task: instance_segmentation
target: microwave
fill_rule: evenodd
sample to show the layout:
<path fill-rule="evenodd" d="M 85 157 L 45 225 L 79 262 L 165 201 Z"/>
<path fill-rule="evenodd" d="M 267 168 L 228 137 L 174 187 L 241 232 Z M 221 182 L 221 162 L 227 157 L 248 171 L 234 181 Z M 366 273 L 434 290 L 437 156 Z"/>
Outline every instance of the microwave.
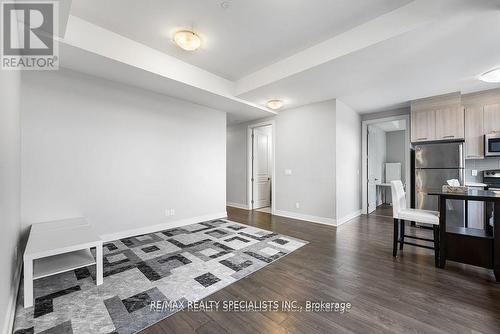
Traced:
<path fill-rule="evenodd" d="M 485 156 L 500 156 L 500 133 L 491 133 L 493 134 L 489 134 L 485 135 L 484 140 L 485 140 L 484 145 Z"/>

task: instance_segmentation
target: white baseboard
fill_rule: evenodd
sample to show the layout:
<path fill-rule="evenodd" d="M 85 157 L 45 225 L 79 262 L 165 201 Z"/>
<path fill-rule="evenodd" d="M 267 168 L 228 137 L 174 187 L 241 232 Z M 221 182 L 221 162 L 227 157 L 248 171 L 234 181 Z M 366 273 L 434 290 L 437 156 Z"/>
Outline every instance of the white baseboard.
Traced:
<path fill-rule="evenodd" d="M 243 204 L 232 202 L 227 202 L 226 204 L 227 206 L 241 209 L 249 210 L 249 208 L 247 204 Z"/>
<path fill-rule="evenodd" d="M 18 259 L 18 264 L 14 275 L 14 279 L 11 286 L 11 290 L 4 320 L 4 324 L 2 329 L 2 333 L 7 334 L 11 334 L 13 331 L 13 326 L 15 317 L 16 305 L 18 294 L 21 276 L 22 266 L 22 259 Z"/>
<path fill-rule="evenodd" d="M 295 219 L 313 222 L 336 227 L 341 225 L 361 215 L 361 210 L 356 211 L 341 218 L 337 219 L 316 216 L 286 211 L 279 210 L 275 210 L 274 215 Z"/>
<path fill-rule="evenodd" d="M 192 224 L 211 220 L 228 217 L 226 212 L 219 212 L 221 213 L 212 214 L 201 216 L 184 219 L 165 223 L 133 229 L 126 230 L 114 233 L 106 234 L 100 236 L 103 242 L 107 242 L 124 238 L 145 234 L 152 233 L 164 230 Z"/>
<path fill-rule="evenodd" d="M 360 216 L 362 212 L 362 210 L 358 210 L 350 214 L 344 216 L 336 220 L 336 226 L 339 226 L 355 218 Z"/>
<path fill-rule="evenodd" d="M 289 218 L 301 220 L 328 225 L 332 226 L 336 226 L 336 221 L 332 218 L 322 217 L 304 214 L 287 211 L 279 210 L 275 210 L 274 215 L 281 216 Z"/>

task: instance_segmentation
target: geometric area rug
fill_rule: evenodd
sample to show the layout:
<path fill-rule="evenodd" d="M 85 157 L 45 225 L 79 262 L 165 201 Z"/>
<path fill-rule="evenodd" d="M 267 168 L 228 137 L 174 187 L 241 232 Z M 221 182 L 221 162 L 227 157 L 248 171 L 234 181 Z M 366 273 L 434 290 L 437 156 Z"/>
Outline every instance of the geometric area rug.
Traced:
<path fill-rule="evenodd" d="M 14 327 L 14 333 L 74 334 L 105 333 L 132 334 L 146 328 L 180 310 L 190 302 L 200 300 L 234 282 L 266 266 L 305 245 L 305 241 L 223 219 L 219 219 L 109 242 L 103 245 L 103 265 L 104 283 L 99 286 L 95 286 L 95 265 L 78 269 L 34 281 L 34 306 L 24 309 L 23 304 L 23 292 L 21 287 L 17 303 Z M 161 306 L 160 310 L 154 309 L 153 305 Z"/>

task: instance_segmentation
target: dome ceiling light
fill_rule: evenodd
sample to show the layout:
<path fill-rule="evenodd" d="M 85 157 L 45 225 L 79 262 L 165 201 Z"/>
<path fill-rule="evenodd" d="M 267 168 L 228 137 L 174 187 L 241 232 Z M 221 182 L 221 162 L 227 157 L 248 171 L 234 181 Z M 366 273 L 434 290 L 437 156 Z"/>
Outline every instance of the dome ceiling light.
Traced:
<path fill-rule="evenodd" d="M 489 83 L 500 83 L 500 68 L 496 68 L 496 69 L 491 70 L 480 75 L 479 79 L 482 81 Z"/>
<path fill-rule="evenodd" d="M 277 110 L 281 108 L 283 105 L 284 104 L 282 100 L 271 100 L 266 103 L 267 107 L 273 110 Z"/>
<path fill-rule="evenodd" d="M 180 30 L 176 32 L 175 32 L 173 40 L 174 40 L 175 44 L 184 50 L 189 51 L 194 51 L 201 47 L 201 40 L 199 36 L 194 32 L 190 30 Z"/>

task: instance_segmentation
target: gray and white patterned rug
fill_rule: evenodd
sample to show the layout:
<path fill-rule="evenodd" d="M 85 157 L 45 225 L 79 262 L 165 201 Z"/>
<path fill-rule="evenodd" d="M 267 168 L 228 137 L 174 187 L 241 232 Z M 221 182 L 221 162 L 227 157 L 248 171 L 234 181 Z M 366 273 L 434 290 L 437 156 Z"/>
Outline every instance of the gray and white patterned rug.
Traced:
<path fill-rule="evenodd" d="M 104 284 L 95 286 L 95 266 L 83 268 L 34 281 L 34 306 L 26 309 L 22 306 L 23 297 L 21 288 L 18 299 L 13 333 L 117 333 L 121 334 L 135 333 L 175 313 L 176 309 L 163 309 L 161 313 L 151 309 L 151 302 L 160 302 L 173 305 L 186 305 L 188 301 L 197 301 L 250 274 L 303 246 L 308 242 L 226 220 L 214 220 L 144 235 L 121 239 L 104 244 Z"/>

